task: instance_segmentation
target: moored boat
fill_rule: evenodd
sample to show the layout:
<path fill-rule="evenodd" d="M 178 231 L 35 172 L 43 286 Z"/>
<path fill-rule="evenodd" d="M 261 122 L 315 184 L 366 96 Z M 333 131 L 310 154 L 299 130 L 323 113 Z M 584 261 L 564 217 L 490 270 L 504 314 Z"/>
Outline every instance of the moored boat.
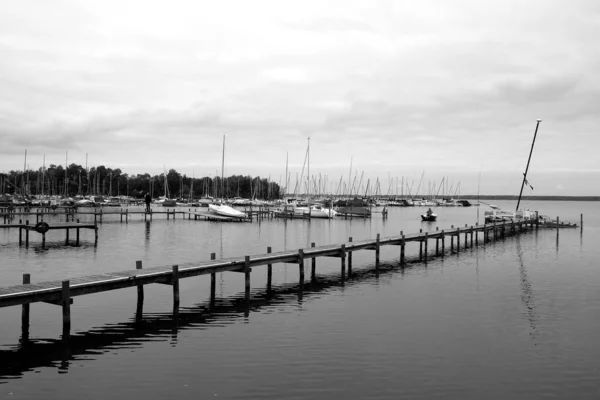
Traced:
<path fill-rule="evenodd" d="M 219 205 L 209 204 L 208 207 L 209 212 L 218 215 L 226 217 L 237 218 L 248 218 L 247 214 L 243 212 L 226 205 Z"/>

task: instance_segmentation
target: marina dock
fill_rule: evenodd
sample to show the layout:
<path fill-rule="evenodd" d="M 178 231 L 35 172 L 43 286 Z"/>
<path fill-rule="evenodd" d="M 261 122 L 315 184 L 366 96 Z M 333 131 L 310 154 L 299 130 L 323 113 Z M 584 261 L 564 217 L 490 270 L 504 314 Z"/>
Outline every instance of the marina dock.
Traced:
<path fill-rule="evenodd" d="M 357 241 L 350 237 L 346 243 L 317 246 L 313 243 L 309 248 L 273 252 L 270 246 L 266 253 L 234 257 L 216 260 L 213 252 L 210 260 L 174 265 L 142 268 L 142 261 L 136 262 L 136 268 L 131 270 L 36 283 L 31 283 L 31 276 L 24 273 L 22 284 L 0 288 L 0 307 L 21 305 L 23 309 L 23 325 L 29 327 L 29 303 L 44 302 L 57 305 L 62 308 L 63 322 L 63 335 L 69 335 L 71 317 L 70 306 L 74 297 L 95 293 L 105 292 L 130 287 L 136 287 L 138 294 L 138 306 L 143 303 L 145 285 L 155 283 L 166 284 L 172 286 L 174 311 L 179 308 L 179 279 L 202 275 L 211 275 L 211 298 L 215 298 L 216 272 L 230 272 L 243 273 L 245 277 L 245 300 L 250 301 L 250 280 L 252 269 L 261 266 L 267 266 L 267 288 L 271 287 L 272 267 L 277 264 L 290 263 L 298 265 L 299 287 L 302 288 L 305 278 L 305 262 L 311 260 L 311 280 L 316 279 L 316 260 L 321 257 L 333 257 L 340 258 L 341 281 L 352 275 L 352 255 L 354 251 L 365 250 L 375 251 L 375 269 L 379 270 L 381 246 L 399 246 L 399 265 L 403 267 L 407 264 L 406 246 L 410 243 L 418 244 L 418 256 L 410 257 L 426 264 L 431 257 L 444 257 L 449 249 L 451 254 L 460 252 L 461 248 L 472 247 L 510 235 L 516 235 L 531 229 L 541 227 L 535 220 L 529 220 L 457 227 L 453 226 L 449 229 L 405 234 L 382 238 L 378 233 L 377 238 Z M 62 225 L 63 229 L 83 226 Z"/>

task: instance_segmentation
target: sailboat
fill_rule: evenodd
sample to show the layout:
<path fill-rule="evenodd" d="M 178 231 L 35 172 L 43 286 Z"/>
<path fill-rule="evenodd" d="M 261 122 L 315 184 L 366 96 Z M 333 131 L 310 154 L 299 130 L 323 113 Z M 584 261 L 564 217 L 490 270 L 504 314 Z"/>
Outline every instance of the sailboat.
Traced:
<path fill-rule="evenodd" d="M 221 205 L 209 204 L 208 207 L 209 212 L 218 215 L 226 217 L 235 218 L 248 218 L 247 214 L 241 211 L 235 209 L 229 206 L 224 204 L 224 166 L 225 144 L 225 135 L 223 135 L 223 142 L 222 163 L 221 186 Z"/>
<path fill-rule="evenodd" d="M 507 220 L 530 220 L 538 218 L 537 212 L 529 210 L 519 210 L 519 207 L 523 191 L 525 184 L 528 184 L 531 188 L 527 180 L 527 174 L 539 126 L 541 119 L 537 119 L 537 122 L 531 147 L 529 156 L 523 176 L 522 186 L 521 187 L 516 208 L 514 212 L 503 210 L 498 207 L 493 207 L 490 205 L 491 210 L 485 211 L 484 213 L 485 223 Z"/>
<path fill-rule="evenodd" d="M 176 201 L 175 199 L 171 199 L 169 198 L 168 183 L 167 179 L 166 166 L 164 169 L 164 196 L 159 197 L 159 199 L 155 202 L 165 207 L 175 207 L 176 205 Z"/>

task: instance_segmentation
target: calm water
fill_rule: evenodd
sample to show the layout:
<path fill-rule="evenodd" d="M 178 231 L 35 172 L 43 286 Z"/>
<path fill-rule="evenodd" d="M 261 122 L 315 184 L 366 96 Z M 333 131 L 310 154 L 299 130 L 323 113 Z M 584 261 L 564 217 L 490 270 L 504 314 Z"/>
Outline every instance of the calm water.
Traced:
<path fill-rule="evenodd" d="M 524 206 L 577 223 L 584 213 L 584 230 L 540 230 L 432 260 L 427 265 L 413 261 L 406 269 L 398 268 L 399 247 L 382 247 L 380 274 L 374 273 L 374 252 L 355 252 L 353 263 L 355 275 L 343 285 L 339 278 L 339 258 L 317 260 L 318 282 L 299 295 L 297 265 L 274 265 L 274 293 L 266 295 L 266 268 L 256 267 L 252 274 L 252 300 L 248 310 L 243 301 L 243 274 L 217 274 L 217 304 L 210 309 L 208 276 L 181 280 L 181 309 L 178 320 L 173 320 L 171 287 L 163 285 L 146 286 L 143 321 L 135 324 L 136 294 L 135 288 L 75 298 L 72 308 L 72 339 L 68 348 L 61 343 L 61 308 L 35 302 L 31 307 L 30 345 L 21 348 L 21 307 L 0 308 L 0 398 L 20 399 L 43 398 L 82 399 L 134 396 L 138 398 L 304 399 L 489 398 L 600 398 L 600 220 L 597 202 L 529 202 Z M 422 224 L 418 217 L 423 208 L 391 208 L 387 221 L 376 215 L 370 220 L 263 221 L 244 224 L 158 219 L 146 224 L 138 215 L 127 225 L 106 217 L 100 229 L 99 246 L 93 247 L 93 232 L 82 232 L 82 246 L 65 248 L 63 234 L 51 231 L 47 250 L 42 250 L 35 234 L 29 249 L 18 246 L 18 231 L 0 230 L 0 285 L 20 284 L 23 273 L 31 273 L 32 282 L 135 268 L 135 260 L 142 260 L 145 267 L 207 259 L 212 251 L 220 257 L 261 253 L 272 245 L 273 251 L 340 242 L 351 236 L 356 240 L 404 233 L 476 223 L 477 208 L 438 208 L 439 222 Z M 413 258 L 418 252 L 418 244 L 408 244 L 407 254 Z M 515 203 L 498 201 L 498 205 L 512 208 Z"/>

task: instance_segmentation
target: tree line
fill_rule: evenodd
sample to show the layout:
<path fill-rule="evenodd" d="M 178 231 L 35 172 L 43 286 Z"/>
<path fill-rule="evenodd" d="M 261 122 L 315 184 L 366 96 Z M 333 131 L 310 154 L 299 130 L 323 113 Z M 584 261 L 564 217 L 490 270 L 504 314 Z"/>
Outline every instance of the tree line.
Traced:
<path fill-rule="evenodd" d="M 122 172 L 119 168 L 113 169 L 103 166 L 93 167 L 87 170 L 80 165 L 72 163 L 66 169 L 61 165 L 52 164 L 44 169 L 20 171 L 11 171 L 7 173 L 0 173 L 0 194 L 4 193 L 39 196 L 43 195 L 72 197 L 77 196 L 131 196 L 139 199 L 148 191 L 153 198 L 163 196 L 186 199 L 205 196 L 229 198 L 236 197 L 266 199 L 276 199 L 281 197 L 283 191 L 278 184 L 265 178 L 237 175 L 226 177 L 208 177 L 192 178 L 171 168 L 167 173 L 152 176 L 148 173 L 132 175 Z"/>

